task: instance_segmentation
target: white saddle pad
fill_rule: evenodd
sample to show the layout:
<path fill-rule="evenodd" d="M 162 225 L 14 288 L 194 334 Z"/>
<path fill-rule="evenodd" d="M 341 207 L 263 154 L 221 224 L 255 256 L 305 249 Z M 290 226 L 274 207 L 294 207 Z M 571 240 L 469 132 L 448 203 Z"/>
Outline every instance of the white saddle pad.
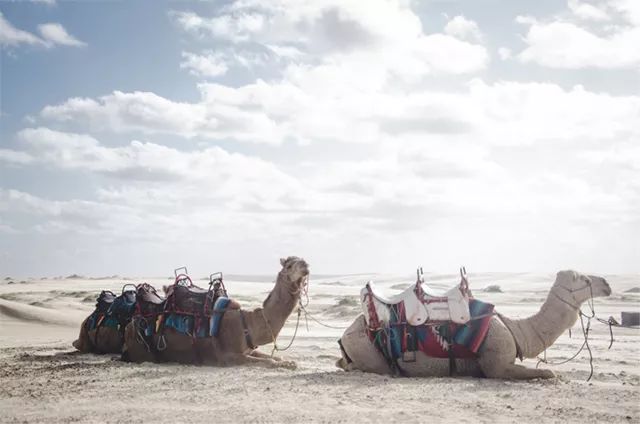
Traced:
<path fill-rule="evenodd" d="M 370 320 L 369 313 L 370 305 L 375 309 L 378 319 L 382 323 L 390 323 L 391 311 L 388 305 L 393 305 L 403 302 L 407 321 L 410 325 L 420 325 L 432 321 L 451 321 L 458 324 L 466 324 L 470 319 L 469 298 L 461 292 L 458 285 L 454 287 L 441 296 L 432 296 L 425 293 L 421 300 L 415 293 L 415 284 L 401 293 L 390 297 L 380 295 L 370 280 L 369 284 L 373 296 L 369 296 L 369 289 L 365 286 L 361 291 L 361 303 L 364 315 L 368 325 Z"/>

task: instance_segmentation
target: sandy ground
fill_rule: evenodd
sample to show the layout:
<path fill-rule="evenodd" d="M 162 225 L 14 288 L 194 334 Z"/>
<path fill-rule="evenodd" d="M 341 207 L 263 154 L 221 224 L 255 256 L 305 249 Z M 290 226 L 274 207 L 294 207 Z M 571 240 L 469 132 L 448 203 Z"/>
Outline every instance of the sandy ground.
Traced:
<path fill-rule="evenodd" d="M 117 357 L 75 353 L 71 346 L 83 318 L 91 312 L 96 294 L 103 288 L 118 290 L 125 281 L 118 279 L 4 279 L 0 283 L 0 422 L 347 422 L 582 422 L 640 422 L 640 329 L 616 329 L 614 346 L 608 351 L 609 337 L 607 327 L 594 322 L 591 341 L 595 372 L 592 381 L 585 382 L 590 368 L 587 353 L 567 364 L 551 368 L 560 376 L 556 380 L 524 382 L 463 378 L 413 379 L 343 372 L 333 367 L 339 351 L 336 341 L 343 331 L 325 328 L 309 320 L 307 329 L 304 320 L 293 347 L 281 355 L 298 363 L 297 371 L 245 367 L 219 368 L 146 363 L 139 365 L 120 362 Z M 411 276 L 352 275 L 311 278 L 309 311 L 320 320 L 334 326 L 347 326 L 360 311 L 356 300 L 361 286 L 371 278 L 391 294 L 412 282 Z M 498 311 L 513 317 L 525 317 L 537 311 L 555 275 L 487 274 L 470 275 L 475 297 L 496 304 Z M 640 311 L 640 294 L 626 292 L 640 285 L 640 276 L 606 276 L 614 291 L 610 298 L 595 300 L 596 313 L 605 319 L 612 315 L 619 319 L 621 311 Z M 273 285 L 273 277 L 226 277 L 227 290 L 247 308 L 259 305 Z M 581 344 L 578 322 L 571 338 L 565 333 L 548 352 L 549 359 L 561 360 L 571 357 Z M 441 290 L 458 282 L 455 275 L 427 275 L 428 284 Z M 281 334 L 280 344 L 286 345 L 296 323 L 294 314 Z M 490 284 L 498 284 L 504 293 L 484 293 L 480 290 Z M 148 281 L 158 287 L 170 281 L 165 279 L 136 279 L 132 282 Z M 270 354 L 270 345 L 261 349 Z"/>

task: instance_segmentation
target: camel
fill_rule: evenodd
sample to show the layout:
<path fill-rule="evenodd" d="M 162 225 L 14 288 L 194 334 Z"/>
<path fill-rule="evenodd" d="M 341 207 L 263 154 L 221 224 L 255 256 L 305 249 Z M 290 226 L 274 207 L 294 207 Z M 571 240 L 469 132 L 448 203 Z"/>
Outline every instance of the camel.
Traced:
<path fill-rule="evenodd" d="M 83 353 L 121 353 L 123 341 L 120 333 L 116 328 L 105 326 L 101 326 L 96 329 L 90 330 L 87 329 L 87 323 L 90 318 L 89 316 L 82 322 L 78 339 L 71 344 L 79 351 Z"/>
<path fill-rule="evenodd" d="M 71 344 L 79 351 L 83 353 L 121 353 L 123 341 L 123 332 L 124 326 L 129 320 L 134 307 L 136 286 L 132 284 L 125 284 L 121 296 L 116 297 L 111 291 L 103 291 L 100 296 L 96 308 L 96 313 L 100 310 L 104 311 L 97 327 L 90 330 L 88 329 L 90 320 L 95 319 L 92 314 L 82 322 L 78 339 Z M 114 312 L 109 306 L 113 305 L 109 302 L 113 302 L 129 309 L 116 309 Z M 102 308 L 109 308 L 107 309 L 100 309 L 101 299 L 104 294 L 110 301 L 102 304 Z"/>
<path fill-rule="evenodd" d="M 280 260 L 282 268 L 277 277 L 275 286 L 263 303 L 262 307 L 249 311 L 238 309 L 227 310 L 221 320 L 220 331 L 216 337 L 195 338 L 180 333 L 171 328 L 165 328 L 161 335 L 154 334 L 152 341 L 148 346 L 143 342 L 136 327 L 137 316 L 125 328 L 123 359 L 135 362 L 172 362 L 218 366 L 255 365 L 266 367 L 279 367 L 292 369 L 297 366 L 294 362 L 264 354 L 255 349 L 259 346 L 274 342 L 289 316 L 295 308 L 308 281 L 309 270 L 308 265 L 303 259 L 293 256 Z"/>
<path fill-rule="evenodd" d="M 584 275 L 570 270 L 559 272 L 546 300 L 537 314 L 524 319 L 510 319 L 499 314 L 491 319 L 486 338 L 475 359 L 455 359 L 456 375 L 518 380 L 555 378 L 554 372 L 547 369 L 530 368 L 514 363 L 517 357 L 534 358 L 549 348 L 563 332 L 573 326 L 578 319 L 580 305 L 593 297 L 605 297 L 611 295 L 611 288 L 603 277 Z M 368 337 L 364 316 L 360 315 L 345 332 L 341 339 L 342 357 L 335 364 L 346 371 L 358 370 L 381 374 L 391 374 L 392 370 L 381 354 Z M 433 358 L 417 351 L 415 362 L 404 362 L 401 357 L 398 361 L 398 366 L 404 375 L 415 377 L 449 376 L 449 359 Z"/>

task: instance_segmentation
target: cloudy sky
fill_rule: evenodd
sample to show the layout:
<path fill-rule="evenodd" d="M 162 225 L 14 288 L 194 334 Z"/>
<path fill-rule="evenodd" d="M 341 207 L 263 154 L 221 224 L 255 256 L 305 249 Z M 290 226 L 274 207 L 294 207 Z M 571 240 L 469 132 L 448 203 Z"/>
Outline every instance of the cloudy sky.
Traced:
<path fill-rule="evenodd" d="M 409 274 L 419 264 L 429 270 L 454 272 L 461 263 L 472 271 L 553 271 L 563 268 L 605 273 L 640 272 L 640 2 L 633 0 L 449 1 L 313 0 L 167 1 L 4 1 L 0 1 L 1 84 L 0 127 L 0 275 L 116 274 L 163 275 L 184 264 L 198 276 L 218 270 L 237 273 L 276 272 L 280 255 L 304 255 L 316 273 L 399 272 Z"/>

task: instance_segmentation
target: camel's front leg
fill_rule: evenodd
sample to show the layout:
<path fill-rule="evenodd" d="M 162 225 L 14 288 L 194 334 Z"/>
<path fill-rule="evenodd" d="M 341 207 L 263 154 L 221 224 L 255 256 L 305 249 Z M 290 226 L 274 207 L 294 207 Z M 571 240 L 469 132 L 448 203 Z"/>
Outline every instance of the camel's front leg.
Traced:
<path fill-rule="evenodd" d="M 257 358 L 274 359 L 272 360 L 279 362 L 283 359 L 279 357 L 266 354 L 257 350 L 253 350 L 249 355 L 253 357 Z"/>
<path fill-rule="evenodd" d="M 255 365 L 264 367 L 269 368 L 279 368 L 296 369 L 297 365 L 292 361 L 277 361 L 269 357 L 259 357 L 248 355 L 234 355 L 233 357 L 227 358 L 226 363 L 228 365 Z"/>
<path fill-rule="evenodd" d="M 510 331 L 499 321 L 495 318 L 493 318 L 483 345 L 479 352 L 478 363 L 485 376 L 489 378 L 516 379 L 529 379 L 542 378 L 546 379 L 555 377 L 555 374 L 549 370 L 528 368 L 514 363 L 516 358 L 517 352 L 516 345 Z"/>

